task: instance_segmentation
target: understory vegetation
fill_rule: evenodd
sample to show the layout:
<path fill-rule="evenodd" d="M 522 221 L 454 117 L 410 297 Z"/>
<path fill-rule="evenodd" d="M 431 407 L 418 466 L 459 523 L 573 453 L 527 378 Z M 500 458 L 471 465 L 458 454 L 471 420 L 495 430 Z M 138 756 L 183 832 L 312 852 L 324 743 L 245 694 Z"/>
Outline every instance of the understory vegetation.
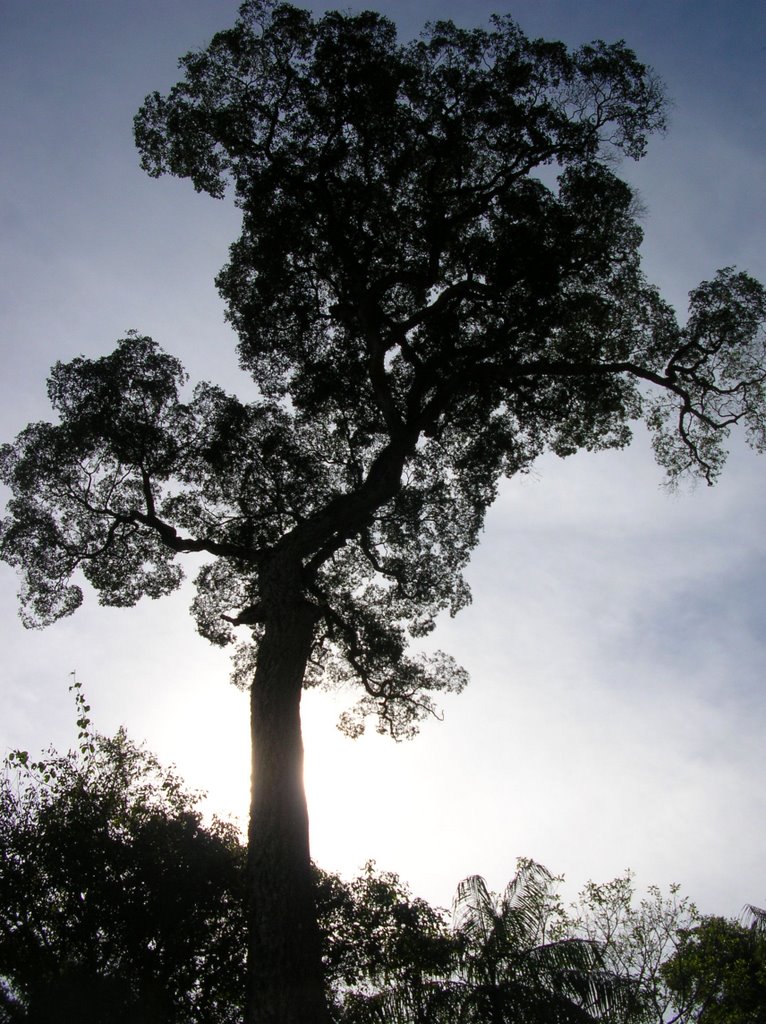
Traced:
<path fill-rule="evenodd" d="M 246 960 L 245 847 L 236 827 L 221 820 L 205 821 L 199 808 L 201 794 L 188 791 L 177 774 L 121 730 L 111 738 L 93 731 L 83 692 L 75 682 L 79 748 L 63 755 L 50 748 L 35 761 L 23 750 L 8 754 L 0 787 L 0 1023 L 45 1024 L 73 1020 L 89 1024 L 233 1024 L 243 1017 Z M 653 887 L 640 899 L 629 874 L 601 885 L 590 881 L 573 905 L 565 905 L 557 889 L 562 879 L 531 859 L 520 859 L 505 892 L 496 895 L 478 875 L 460 881 L 450 913 L 415 897 L 396 874 L 378 870 L 372 861 L 351 881 L 315 868 L 315 894 L 322 935 L 325 983 L 332 1019 L 339 1024 L 415 1022 L 484 1024 L 561 1022 L 746 1024 L 766 1020 L 766 914 L 751 906 L 741 920 L 706 917 L 674 886 L 666 894 Z"/>

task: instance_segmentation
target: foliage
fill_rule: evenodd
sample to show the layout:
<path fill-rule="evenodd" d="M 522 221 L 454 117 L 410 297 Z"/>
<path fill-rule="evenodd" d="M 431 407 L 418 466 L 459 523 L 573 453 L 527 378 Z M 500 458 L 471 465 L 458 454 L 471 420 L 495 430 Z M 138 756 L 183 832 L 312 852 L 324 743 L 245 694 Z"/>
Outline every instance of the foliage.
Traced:
<path fill-rule="evenodd" d="M 570 51 L 561 43 L 528 39 L 510 18 L 495 17 L 488 29 L 467 30 L 439 20 L 413 42 L 399 43 L 393 23 L 376 13 L 313 15 L 275 0 L 245 0 L 235 25 L 180 61 L 184 78 L 165 96 L 150 94 L 134 121 L 145 171 L 187 177 L 196 189 L 220 197 L 230 190 L 242 212 L 242 230 L 217 281 L 259 398 L 248 403 L 207 382 L 188 393 L 182 365 L 145 336 L 132 332 L 107 356 L 56 363 L 47 388 L 58 422 L 32 424 L 0 452 L 0 480 L 12 493 L 0 531 L 0 557 L 20 571 L 24 622 L 39 627 L 71 613 L 81 604 L 83 578 L 107 605 L 127 606 L 171 593 L 181 582 L 180 555 L 203 554 L 193 609 L 199 631 L 213 643 L 228 645 L 247 628 L 236 666 L 250 688 L 254 764 L 249 841 L 249 1019 L 324 1022 L 298 721 L 301 684 L 357 682 L 362 698 L 342 724 L 354 736 L 373 712 L 382 731 L 409 736 L 436 707 L 435 694 L 464 686 L 466 673 L 444 653 L 424 654 L 410 644 L 432 632 L 438 614 L 458 612 L 471 598 L 463 573 L 501 479 L 528 470 L 538 454 L 625 447 L 638 419 L 654 430 L 656 456 L 674 481 L 690 472 L 712 482 L 721 470 L 729 430 L 738 425 L 758 451 L 766 449 L 766 291 L 751 276 L 727 267 L 692 291 L 685 327 L 642 274 L 634 195 L 615 171 L 620 157 L 638 159 L 665 122 L 663 88 L 624 43 L 595 42 Z"/>
<path fill-rule="evenodd" d="M 745 923 L 749 924 L 749 927 L 760 934 L 766 934 L 766 909 L 760 908 L 749 904 L 744 907 L 743 916 Z"/>
<path fill-rule="evenodd" d="M 245 924 L 244 850 L 236 830 L 217 819 L 205 826 L 197 810 L 200 794 L 190 793 L 172 770 L 163 769 L 153 754 L 134 744 L 122 729 L 112 738 L 93 731 L 80 683 L 74 682 L 79 749 L 62 756 L 50 749 L 34 762 L 24 750 L 7 755 L 0 796 L 0 1021 L 45 1024 L 67 1014 L 88 1024 L 149 1024 L 153 1021 L 216 1024 L 240 1021 L 244 994 Z M 444 914 L 412 896 L 395 874 L 378 872 L 371 862 L 359 877 L 349 882 L 315 868 L 316 897 L 323 941 L 326 984 L 339 1024 L 354 1024 L 353 1006 L 381 987 L 394 983 L 411 986 L 425 973 L 444 974 L 454 946 Z"/>
<path fill-rule="evenodd" d="M 89 1024 L 224 1024 L 240 1020 L 244 961 L 243 865 L 245 855 L 235 829 L 219 820 L 205 826 L 196 807 L 198 796 L 187 791 L 174 771 L 161 768 L 155 757 L 131 741 L 122 729 L 112 738 L 91 731 L 87 707 L 77 687 L 79 751 L 60 756 L 52 749 L 35 762 L 24 752 L 9 754 L 0 784 L 0 1012 L 0 1020 L 45 1024 L 74 1019 Z"/>
<path fill-rule="evenodd" d="M 218 282 L 240 340 L 240 357 L 264 397 L 249 405 L 207 383 L 184 402 L 182 366 L 145 337 L 131 334 L 110 356 L 56 364 L 48 388 L 61 424 L 33 424 L 2 452 L 0 475 L 14 493 L 0 536 L 0 554 L 22 572 L 26 623 L 37 626 L 71 613 L 81 602 L 80 572 L 106 604 L 127 605 L 173 591 L 182 577 L 176 556 L 196 550 L 214 557 L 200 571 L 194 610 L 199 630 L 214 643 L 231 643 L 236 625 L 249 625 L 258 639 L 278 593 L 287 588 L 313 605 L 317 619 L 308 680 L 359 680 L 365 689 L 358 713 L 378 712 L 383 730 L 407 735 L 434 706 L 431 691 L 462 687 L 466 676 L 446 657 L 407 654 L 408 635 L 428 634 L 442 609 L 455 613 L 470 599 L 462 574 L 501 476 L 523 471 L 546 448 L 560 454 L 627 444 L 630 422 L 643 415 L 657 434 L 657 456 L 674 478 L 688 471 L 716 477 L 730 426 L 743 422 L 755 446 L 763 446 L 764 290 L 747 275 L 726 269 L 691 293 L 691 316 L 684 329 L 641 274 L 633 195 L 613 171 L 615 153 L 640 158 L 650 134 L 664 127 L 664 101 L 658 79 L 622 44 L 593 43 L 570 53 L 562 44 L 527 39 L 509 17 L 472 32 L 438 21 L 413 43 L 398 43 L 393 23 L 376 14 L 312 16 L 288 4 L 247 0 L 235 26 L 180 62 L 186 78 L 165 97 L 151 95 L 136 119 L 136 138 L 146 170 L 189 177 L 196 188 L 221 197 L 230 181 L 243 214 L 242 233 Z M 344 720 L 352 734 L 362 727 L 358 714 Z"/>
<path fill-rule="evenodd" d="M 346 883 L 334 875 L 319 873 L 317 896 L 320 924 L 324 937 L 325 974 L 335 1017 L 340 1024 L 365 1024 L 372 1021 L 407 1019 L 440 1020 L 435 1011 L 450 999 L 442 980 L 449 978 L 454 962 L 457 945 L 450 931 L 445 913 L 416 898 L 394 873 L 377 871 L 372 861 L 358 877 Z"/>
<path fill-rule="evenodd" d="M 516 874 L 501 897 L 490 892 L 481 877 L 469 876 L 457 889 L 449 932 L 442 917 L 429 913 L 415 925 L 429 944 L 425 946 L 407 930 L 396 932 L 394 946 L 380 939 L 381 922 L 389 936 L 394 921 L 416 922 L 415 907 L 394 876 L 362 876 L 347 891 L 341 883 L 342 902 L 355 890 L 375 908 L 344 914 L 336 935 L 348 938 L 342 953 L 351 967 L 344 979 L 336 972 L 335 991 L 342 996 L 335 1009 L 341 1024 L 459 1024 L 591 1021 L 614 1024 L 741 1024 L 764 1020 L 766 947 L 758 908 L 750 908 L 750 927 L 717 918 L 703 918 L 675 884 L 665 895 L 654 885 L 639 899 L 630 874 L 600 884 L 589 882 L 572 907 L 565 907 L 557 894 L 557 879 L 535 861 L 521 859 Z M 363 928 L 354 936 L 355 923 L 365 921 Z"/>
<path fill-rule="evenodd" d="M 200 796 L 187 791 L 178 777 L 121 730 L 111 739 L 93 731 L 80 685 L 76 683 L 78 750 L 62 756 L 51 750 L 34 762 L 21 750 L 8 755 L 0 789 L 0 1022 L 42 1024 L 69 1018 L 92 1024 L 233 1023 L 241 1020 L 244 991 L 245 925 L 244 851 L 235 829 L 218 821 L 204 825 L 196 808 Z M 414 896 L 395 874 L 377 871 L 372 862 L 352 881 L 314 869 L 328 1003 L 335 1024 L 500 1024 L 570 1024 L 660 1024 L 667 1021 L 731 1024 L 762 1021 L 766 1000 L 766 941 L 758 908 L 750 908 L 750 927 L 720 918 L 702 918 L 674 886 L 665 897 L 655 887 L 637 903 L 631 876 L 586 886 L 573 910 L 564 907 L 557 892 L 558 879 L 535 861 L 520 859 L 517 873 L 500 897 L 490 892 L 482 878 L 472 875 L 458 886 L 451 917 Z"/>
<path fill-rule="evenodd" d="M 0 974 L 5 980 L 0 1020 L 45 1024 L 68 1012 L 84 1021 L 234 1022 L 241 1015 L 244 954 L 244 852 L 235 830 L 217 821 L 205 827 L 196 808 L 199 795 L 189 793 L 175 774 L 130 741 L 123 729 L 110 739 L 93 731 L 80 685 L 75 682 L 79 750 L 62 756 L 51 750 L 34 762 L 24 751 L 9 755 L 0 791 L 0 829 L 3 857 L 0 867 Z M 454 905 L 452 929 L 445 913 L 412 896 L 396 875 L 377 871 L 372 863 L 351 883 L 316 869 L 315 878 L 328 1000 L 337 1024 L 363 1024 L 376 1021 L 588 1020 L 573 1009 L 609 996 L 596 944 L 561 936 L 567 920 L 555 893 L 555 880 L 543 867 L 525 860 L 500 901 L 475 876 L 460 884 Z"/>
<path fill-rule="evenodd" d="M 681 933 L 679 947 L 674 956 L 662 967 L 665 978 L 678 1003 L 683 1009 L 682 1019 L 697 1024 L 761 1024 L 766 1018 L 766 937 L 757 926 L 747 927 L 735 921 L 719 917 L 704 917 L 695 928 Z"/>
<path fill-rule="evenodd" d="M 409 962 L 402 971 L 399 956 L 385 957 L 377 969 L 368 970 L 365 989 L 358 988 L 344 995 L 342 1022 L 350 1024 L 442 1024 L 506 1024 L 581 1024 L 612 1019 L 610 1012 L 622 1003 L 625 981 L 607 969 L 598 943 L 574 935 L 556 892 L 557 880 L 543 866 L 527 859 L 519 861 L 517 871 L 501 898 L 491 893 L 480 876 L 471 876 L 460 883 L 453 905 L 451 935 L 445 930 L 443 920 L 427 917 L 421 940 L 406 947 Z M 413 906 L 393 890 L 388 890 L 411 920 Z"/>
<path fill-rule="evenodd" d="M 674 994 L 667 984 L 663 966 L 677 952 L 683 934 L 699 920 L 697 908 L 688 898 L 680 896 L 680 886 L 673 884 L 666 895 L 656 886 L 650 886 L 645 896 L 637 900 L 634 881 L 629 873 L 605 883 L 589 882 L 580 894 L 578 902 L 569 912 L 567 926 L 571 931 L 599 944 L 607 969 L 631 983 L 624 988 L 621 1003 L 613 1008 L 610 1020 L 617 1024 L 659 1024 L 676 1016 L 678 1009 Z"/>
<path fill-rule="evenodd" d="M 500 898 L 490 892 L 482 878 L 473 875 L 459 885 L 453 906 L 453 925 L 461 942 L 456 984 L 461 990 L 461 1021 L 530 1024 L 549 1022 L 572 1024 L 604 1019 L 609 1010 L 623 998 L 621 979 L 606 969 L 600 945 L 588 939 L 575 936 L 567 929 L 566 914 L 555 889 L 560 880 L 531 859 L 521 859 L 516 873 Z"/>

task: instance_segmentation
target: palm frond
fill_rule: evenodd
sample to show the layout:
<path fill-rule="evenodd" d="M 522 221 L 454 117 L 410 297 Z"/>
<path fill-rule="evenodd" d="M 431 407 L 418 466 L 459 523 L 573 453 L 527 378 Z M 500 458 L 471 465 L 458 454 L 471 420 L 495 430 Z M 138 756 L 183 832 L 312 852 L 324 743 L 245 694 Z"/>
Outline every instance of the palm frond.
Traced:
<path fill-rule="evenodd" d="M 506 932 L 516 943 L 530 945 L 544 942 L 546 938 L 546 927 L 555 898 L 555 888 L 559 881 L 548 869 L 534 861 L 522 858 L 518 863 L 517 873 L 508 884 L 499 907 L 499 913 L 505 925 Z"/>
<path fill-rule="evenodd" d="M 742 919 L 744 924 L 749 927 L 755 932 L 766 935 L 766 910 L 752 905 L 746 905 L 743 910 Z"/>
<path fill-rule="evenodd" d="M 454 930 L 465 935 L 470 942 L 486 943 L 495 933 L 498 914 L 495 896 L 488 888 L 485 879 L 478 875 L 473 875 L 466 878 L 459 883 L 453 902 L 452 913 Z"/>

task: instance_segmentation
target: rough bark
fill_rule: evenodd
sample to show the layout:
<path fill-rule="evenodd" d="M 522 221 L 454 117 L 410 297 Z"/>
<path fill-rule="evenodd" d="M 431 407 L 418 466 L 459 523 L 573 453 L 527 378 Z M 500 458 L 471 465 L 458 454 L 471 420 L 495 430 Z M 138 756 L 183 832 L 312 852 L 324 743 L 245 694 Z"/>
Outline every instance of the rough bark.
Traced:
<path fill-rule="evenodd" d="M 303 780 L 303 749 L 300 719 L 301 689 L 316 619 L 316 610 L 296 593 L 289 599 L 270 603 L 251 693 L 252 768 L 248 866 L 250 908 L 249 979 L 246 1024 L 325 1024 L 329 1021 L 324 992 L 319 934 L 316 922 L 309 847 L 308 816 Z"/>

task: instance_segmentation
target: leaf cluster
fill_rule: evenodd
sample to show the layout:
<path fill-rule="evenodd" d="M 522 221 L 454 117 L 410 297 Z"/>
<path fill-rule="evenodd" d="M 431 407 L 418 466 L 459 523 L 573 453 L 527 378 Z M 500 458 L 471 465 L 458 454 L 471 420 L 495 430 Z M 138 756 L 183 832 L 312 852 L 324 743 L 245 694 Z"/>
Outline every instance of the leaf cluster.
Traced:
<path fill-rule="evenodd" d="M 91 731 L 84 702 L 78 704 L 79 751 L 62 755 L 51 749 L 34 762 L 22 751 L 8 756 L 0 785 L 0 1021 L 48 1024 L 64 1019 L 96 1024 L 236 1022 L 244 964 L 243 849 L 234 828 L 218 820 L 205 827 L 196 806 L 199 796 L 189 793 L 178 776 L 130 740 L 123 729 L 110 738 Z"/>
<path fill-rule="evenodd" d="M 673 957 L 663 965 L 663 975 L 677 1002 L 692 1021 L 702 1024 L 755 1024 L 766 1017 L 766 939 L 756 917 L 750 928 L 739 922 L 719 917 L 705 917 L 696 926 L 681 932 L 679 946 Z"/>

